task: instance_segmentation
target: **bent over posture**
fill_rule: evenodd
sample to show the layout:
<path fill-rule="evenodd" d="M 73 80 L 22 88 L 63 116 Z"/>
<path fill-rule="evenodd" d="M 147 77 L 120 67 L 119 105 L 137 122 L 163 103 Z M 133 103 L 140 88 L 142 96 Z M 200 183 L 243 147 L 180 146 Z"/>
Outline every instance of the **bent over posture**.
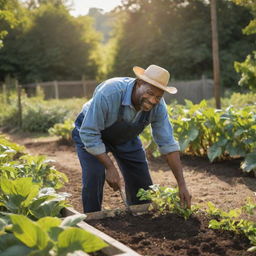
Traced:
<path fill-rule="evenodd" d="M 151 65 L 145 70 L 139 67 L 134 67 L 133 70 L 137 78 L 123 77 L 113 78 L 105 81 L 98 85 L 92 97 L 83 107 L 75 122 L 75 127 L 72 133 L 72 137 L 76 144 L 77 153 L 79 158 L 82 169 L 82 196 L 84 212 L 89 212 L 100 211 L 103 197 L 103 188 L 105 179 L 115 191 L 121 188 L 121 179 L 118 171 L 107 153 L 111 152 L 116 160 L 123 176 L 125 184 L 126 196 L 128 205 L 144 203 L 139 201 L 136 195 L 140 188 L 148 189 L 152 183 L 144 150 L 141 142 L 138 136 L 147 125 L 151 124 L 153 137 L 159 148 L 160 153 L 164 155 L 170 168 L 173 172 L 178 184 L 182 206 L 190 207 L 191 201 L 191 197 L 187 189 L 182 170 L 179 153 L 179 144 L 174 140 L 172 127 L 169 120 L 167 111 L 163 96 L 164 92 L 175 94 L 178 90 L 174 87 L 167 87 L 170 75 L 168 71 L 156 65 Z"/>

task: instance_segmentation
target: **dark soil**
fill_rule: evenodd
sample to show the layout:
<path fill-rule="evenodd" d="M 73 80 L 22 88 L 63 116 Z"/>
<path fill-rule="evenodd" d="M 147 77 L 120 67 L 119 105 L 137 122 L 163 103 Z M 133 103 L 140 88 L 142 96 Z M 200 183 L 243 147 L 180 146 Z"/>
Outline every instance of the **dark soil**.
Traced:
<path fill-rule="evenodd" d="M 142 255 L 153 256 L 218 256 L 222 255 L 229 256 L 255 256 L 256 252 L 250 253 L 246 251 L 250 246 L 249 241 L 244 236 L 238 235 L 228 231 L 214 230 L 208 228 L 208 221 L 207 217 L 201 214 L 193 217 L 186 221 L 183 218 L 173 214 L 158 216 L 149 214 L 137 216 L 127 215 L 113 218 L 109 218 L 101 220 L 90 220 L 86 222 L 123 243 Z"/>

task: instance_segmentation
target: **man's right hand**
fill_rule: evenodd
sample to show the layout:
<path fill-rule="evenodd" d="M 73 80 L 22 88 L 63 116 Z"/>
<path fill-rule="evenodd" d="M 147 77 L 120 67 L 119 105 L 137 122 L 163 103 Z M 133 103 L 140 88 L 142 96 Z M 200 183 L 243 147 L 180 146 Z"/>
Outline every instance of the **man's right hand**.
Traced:
<path fill-rule="evenodd" d="M 99 155 L 96 155 L 97 159 L 105 166 L 106 170 L 106 180 L 111 188 L 113 188 L 114 191 L 117 191 L 120 187 L 121 189 L 121 178 L 119 173 L 117 169 L 114 164 L 110 158 L 106 153 L 103 153 Z"/>
<path fill-rule="evenodd" d="M 108 168 L 106 170 L 106 180 L 110 187 L 115 191 L 116 191 L 121 188 L 121 178 L 119 173 L 117 169 L 113 166 L 114 167 Z"/>

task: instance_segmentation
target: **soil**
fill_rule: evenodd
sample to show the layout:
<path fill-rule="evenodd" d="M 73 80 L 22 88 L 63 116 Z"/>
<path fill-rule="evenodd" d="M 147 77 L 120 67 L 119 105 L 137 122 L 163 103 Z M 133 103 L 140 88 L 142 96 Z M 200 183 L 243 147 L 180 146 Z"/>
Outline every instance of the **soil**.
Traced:
<path fill-rule="evenodd" d="M 256 253 L 250 253 L 245 251 L 250 247 L 249 241 L 246 238 L 227 231 L 214 230 L 208 229 L 208 219 L 203 215 L 199 215 L 192 217 L 186 221 L 182 218 L 173 214 L 160 216 L 146 215 L 136 216 L 126 215 L 121 217 L 109 218 L 101 220 L 93 220 L 88 221 L 89 224 L 94 226 L 105 233 L 117 239 L 142 255 L 153 256 L 216 256 L 223 255 L 227 256 L 256 255 Z"/>
<path fill-rule="evenodd" d="M 99 229 L 103 231 L 132 248 L 143 255 L 210 255 L 256 255 L 256 253 L 247 253 L 246 250 L 249 246 L 248 242 L 245 238 L 237 236 L 228 232 L 218 231 L 211 230 L 207 228 L 207 219 L 203 216 L 198 216 L 186 221 L 179 217 L 173 215 L 163 216 L 157 218 L 150 216 L 138 216 L 134 217 L 129 215 L 113 220 L 96 221 L 98 222 L 93 224 Z M 187 156 L 181 156 L 186 183 L 193 197 L 192 203 L 204 205 L 209 201 L 213 202 L 216 206 L 226 210 L 239 207 L 244 204 L 247 197 L 255 198 L 256 184 L 256 180 L 254 176 L 243 173 L 239 167 L 241 160 L 239 159 L 210 163 L 208 159 L 204 158 Z M 82 212 L 81 197 L 81 169 L 73 145 L 63 145 L 59 143 L 56 137 L 42 137 L 38 138 L 34 137 L 29 134 L 8 134 L 9 139 L 17 143 L 26 146 L 28 152 L 32 154 L 46 155 L 48 158 L 56 161 L 54 164 L 58 170 L 63 172 L 69 177 L 69 183 L 61 190 L 71 193 L 70 202 L 77 211 Z M 175 186 L 176 182 L 174 177 L 168 166 L 162 158 L 149 161 L 150 172 L 154 183 L 164 186 Z M 103 209 L 115 209 L 123 207 L 123 202 L 119 192 L 114 192 L 106 183 L 104 190 Z M 256 221 L 256 215 L 252 218 Z M 151 240 L 148 239 L 150 234 Z"/>

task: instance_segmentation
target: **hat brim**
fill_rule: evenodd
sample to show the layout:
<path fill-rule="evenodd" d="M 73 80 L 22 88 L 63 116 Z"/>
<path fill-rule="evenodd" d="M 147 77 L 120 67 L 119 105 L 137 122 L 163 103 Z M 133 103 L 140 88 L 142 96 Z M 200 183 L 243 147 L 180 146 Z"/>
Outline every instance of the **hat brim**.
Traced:
<path fill-rule="evenodd" d="M 148 77 L 143 73 L 145 73 L 145 69 L 142 68 L 137 66 L 134 66 L 133 69 L 133 71 L 138 78 L 141 79 L 146 82 L 154 86 L 167 92 L 171 94 L 176 94 L 177 92 L 177 88 L 173 87 L 168 87 L 161 84 L 156 81 L 153 80 Z"/>

